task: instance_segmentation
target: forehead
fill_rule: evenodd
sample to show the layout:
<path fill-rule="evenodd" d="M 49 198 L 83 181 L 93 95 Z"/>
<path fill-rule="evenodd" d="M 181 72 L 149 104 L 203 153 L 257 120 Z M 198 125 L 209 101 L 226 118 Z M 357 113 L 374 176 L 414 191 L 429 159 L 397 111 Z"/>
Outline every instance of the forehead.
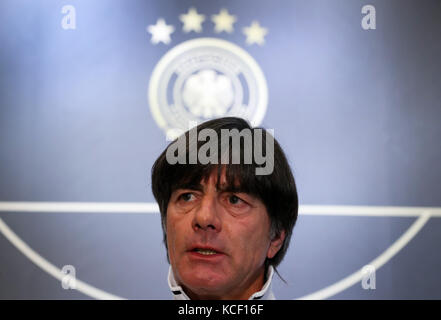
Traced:
<path fill-rule="evenodd" d="M 164 185 L 168 190 L 168 198 L 175 190 L 182 189 L 201 190 L 208 184 L 215 184 L 217 189 L 232 192 L 237 192 L 246 193 L 260 199 L 264 199 L 267 187 L 269 186 L 268 181 L 269 176 L 255 176 L 255 166 L 248 164 L 204 165 L 195 164 L 175 164 L 167 167 L 167 181 L 164 181 Z"/>
<path fill-rule="evenodd" d="M 219 191 L 237 191 L 245 189 L 241 188 L 241 184 L 238 178 L 237 178 L 232 181 L 227 176 L 225 168 L 224 168 L 219 171 L 217 170 L 212 170 L 209 174 L 204 176 L 198 181 L 195 180 L 186 182 L 182 182 L 178 187 L 180 189 L 184 188 L 188 189 L 192 189 L 201 190 L 208 188 L 209 186 L 213 186 Z"/>

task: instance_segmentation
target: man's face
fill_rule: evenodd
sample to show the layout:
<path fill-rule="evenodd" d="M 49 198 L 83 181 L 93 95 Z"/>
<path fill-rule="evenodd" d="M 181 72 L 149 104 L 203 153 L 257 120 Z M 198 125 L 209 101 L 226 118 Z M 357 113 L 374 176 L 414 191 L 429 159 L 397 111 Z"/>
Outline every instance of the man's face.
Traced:
<path fill-rule="evenodd" d="M 168 206 L 166 223 L 168 252 L 171 265 L 177 282 L 184 287 L 191 298 L 200 298 L 213 299 L 217 298 L 230 299 L 248 299 L 251 294 L 261 289 L 263 284 L 265 258 L 273 258 L 283 243 L 284 233 L 278 238 L 270 239 L 270 221 L 265 206 L 261 200 L 245 193 L 232 193 L 221 187 L 225 184 L 225 176 L 221 175 L 220 191 L 216 188 L 217 174 L 215 172 L 197 186 L 186 189 L 179 189 L 172 193 Z"/>

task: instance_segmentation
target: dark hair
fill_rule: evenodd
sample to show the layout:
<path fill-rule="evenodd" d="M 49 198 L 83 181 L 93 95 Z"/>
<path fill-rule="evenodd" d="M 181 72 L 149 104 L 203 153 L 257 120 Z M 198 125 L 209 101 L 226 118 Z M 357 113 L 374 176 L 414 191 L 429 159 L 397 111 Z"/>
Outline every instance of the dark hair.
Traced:
<path fill-rule="evenodd" d="M 210 163 L 206 164 L 188 164 L 189 144 L 189 131 L 184 133 L 186 140 L 186 164 L 170 164 L 166 158 L 167 149 L 171 146 L 173 142 L 164 150 L 155 162 L 152 168 L 152 192 L 159 205 L 164 236 L 164 242 L 167 249 L 166 232 L 165 223 L 168 204 L 171 194 L 176 190 L 185 185 L 198 185 L 203 179 L 207 179 L 213 171 L 217 170 L 218 178 L 216 183 L 220 183 L 221 170 L 225 168 L 226 182 L 230 189 L 251 194 L 259 198 L 265 204 L 271 223 L 271 232 L 272 238 L 284 229 L 286 235 L 283 245 L 274 257 L 265 261 L 265 266 L 271 265 L 275 267 L 281 262 L 288 248 L 293 228 L 296 222 L 298 214 L 298 197 L 294 178 L 285 155 L 278 142 L 274 138 L 274 167 L 272 173 L 267 175 L 256 175 L 256 168 L 263 167 L 254 161 L 250 164 L 241 163 L 237 164 L 214 164 Z M 252 132 L 257 129 L 262 130 L 264 128 L 252 128 L 244 119 L 233 117 L 225 117 L 204 122 L 196 127 L 197 132 L 205 128 L 213 129 L 221 137 L 221 129 L 236 129 L 241 130 L 248 129 Z M 243 155 L 245 139 L 241 139 L 241 155 Z M 196 151 L 206 142 L 198 141 Z M 262 134 L 262 143 L 265 147 L 266 134 Z M 232 152 L 230 143 L 229 155 L 231 159 Z M 219 152 L 219 159 L 222 154 Z"/>

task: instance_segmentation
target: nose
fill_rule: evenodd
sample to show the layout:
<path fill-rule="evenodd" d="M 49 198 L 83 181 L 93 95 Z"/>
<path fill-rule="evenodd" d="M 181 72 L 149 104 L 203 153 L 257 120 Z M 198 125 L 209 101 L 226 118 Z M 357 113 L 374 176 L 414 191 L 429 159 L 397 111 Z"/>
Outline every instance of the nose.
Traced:
<path fill-rule="evenodd" d="M 202 230 L 205 231 L 209 231 L 220 232 L 221 230 L 220 208 L 218 204 L 215 196 L 209 195 L 205 195 L 202 200 L 199 207 L 196 208 L 193 219 L 192 223 L 193 229 L 197 232 Z"/>

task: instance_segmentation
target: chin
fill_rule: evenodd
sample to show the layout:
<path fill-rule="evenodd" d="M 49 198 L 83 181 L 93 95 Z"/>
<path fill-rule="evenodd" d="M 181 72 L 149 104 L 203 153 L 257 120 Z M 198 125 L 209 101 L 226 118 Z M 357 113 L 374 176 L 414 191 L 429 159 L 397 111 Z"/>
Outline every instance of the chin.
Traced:
<path fill-rule="evenodd" d="M 217 291 L 222 288 L 228 285 L 229 280 L 230 282 L 230 278 L 213 270 L 206 270 L 206 268 L 201 268 L 198 271 L 199 267 L 187 270 L 189 271 L 181 273 L 181 281 L 185 287 L 187 287 L 194 292 L 198 294 L 204 294 L 215 293 L 212 291 Z"/>

